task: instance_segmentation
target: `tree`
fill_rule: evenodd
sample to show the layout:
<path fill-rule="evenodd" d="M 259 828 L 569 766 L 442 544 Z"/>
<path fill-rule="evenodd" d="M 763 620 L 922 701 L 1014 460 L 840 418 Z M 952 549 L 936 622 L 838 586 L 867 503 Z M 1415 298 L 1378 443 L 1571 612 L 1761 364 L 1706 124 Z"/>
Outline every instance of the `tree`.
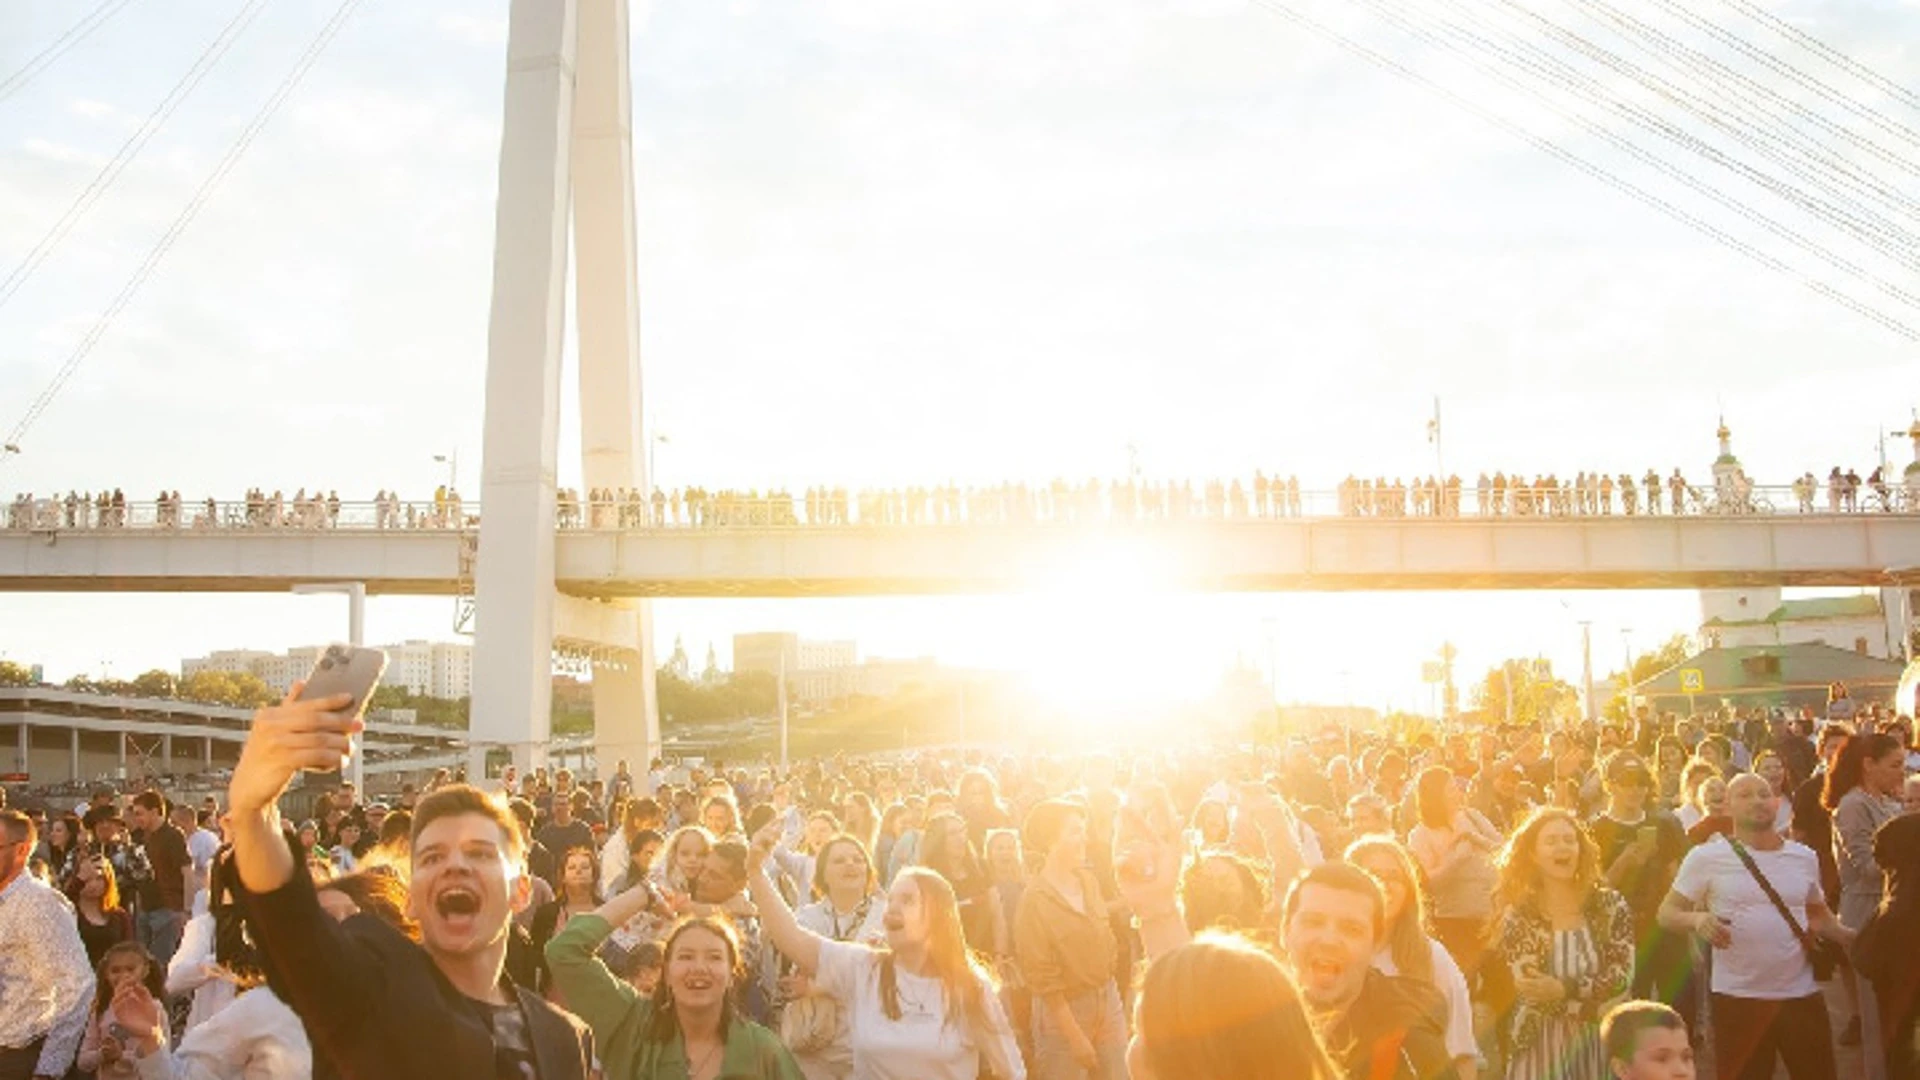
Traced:
<path fill-rule="evenodd" d="M 1622 677 L 1617 672 L 1610 676 L 1619 689 L 1604 708 L 1605 718 L 1615 722 L 1624 722 L 1630 718 L 1626 700 L 1628 686 L 1644 686 L 1659 675 L 1681 663 L 1693 655 L 1695 651 L 1692 639 L 1684 633 L 1676 633 L 1655 650 L 1633 657 L 1630 665 L 1631 683 L 1621 681 Z"/>
<path fill-rule="evenodd" d="M 155 668 L 138 676 L 129 683 L 130 692 L 137 696 L 164 698 L 174 697 L 177 691 L 177 680 L 171 672 Z"/>
<path fill-rule="evenodd" d="M 1508 685 L 1512 685 L 1511 720 L 1517 724 L 1537 726 L 1555 722 L 1576 712 L 1578 693 L 1574 687 L 1553 675 L 1550 662 L 1542 660 L 1515 659 L 1506 661 L 1491 670 L 1473 689 L 1472 696 L 1475 707 L 1488 722 L 1502 722 L 1508 718 Z"/>
<path fill-rule="evenodd" d="M 254 674 L 249 672 L 233 675 L 234 699 L 231 704 L 243 708 L 260 708 L 277 703 L 283 696 Z"/>
<path fill-rule="evenodd" d="M 1684 633 L 1676 633 L 1654 651 L 1634 656 L 1631 667 L 1632 683 L 1644 684 L 1660 674 L 1676 666 L 1694 654 L 1694 647 L 1691 638 Z"/>
<path fill-rule="evenodd" d="M 186 676 L 177 683 L 177 695 L 182 699 L 208 704 L 242 708 L 258 708 L 278 701 L 280 696 L 259 677 L 248 672 L 234 673 L 205 670 Z"/>
<path fill-rule="evenodd" d="M 10 661 L 0 661 L 0 686 L 11 687 L 23 687 L 33 685 L 32 672 L 27 666 Z"/>

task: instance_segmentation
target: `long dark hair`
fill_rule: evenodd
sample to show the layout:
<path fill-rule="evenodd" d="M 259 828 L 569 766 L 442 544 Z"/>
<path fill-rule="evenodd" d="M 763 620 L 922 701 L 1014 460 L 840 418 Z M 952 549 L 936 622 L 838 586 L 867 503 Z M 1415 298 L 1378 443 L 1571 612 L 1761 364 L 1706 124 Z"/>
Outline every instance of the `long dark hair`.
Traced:
<path fill-rule="evenodd" d="M 721 938 L 728 953 L 729 983 L 722 1010 L 720 1034 L 723 1043 L 728 1037 L 730 1025 L 738 1012 L 739 1000 L 745 975 L 739 933 L 732 923 L 720 915 L 686 917 L 674 925 L 661 944 L 662 974 L 655 987 L 651 1000 L 652 1006 L 644 1041 L 659 1044 L 669 1043 L 680 1033 L 666 971 L 671 965 L 675 946 L 684 934 L 698 929 Z"/>
<path fill-rule="evenodd" d="M 964 880 L 968 896 L 988 882 L 983 866 L 968 834 L 966 819 L 958 813 L 944 812 L 935 816 L 928 822 L 921 848 L 920 864 L 942 876 L 951 884 Z M 955 842 L 948 838 L 953 826 L 958 826 L 959 841 Z"/>
<path fill-rule="evenodd" d="M 265 979 L 259 955 L 249 933 L 243 908 L 236 895 L 237 871 L 233 865 L 233 852 L 230 844 L 218 849 L 209 870 L 208 885 L 208 911 L 214 923 L 214 954 L 217 961 L 243 979 Z"/>
<path fill-rule="evenodd" d="M 1831 811 L 1836 808 L 1843 797 L 1862 783 L 1864 763 L 1903 748 L 1901 742 L 1894 736 L 1881 732 L 1846 736 L 1832 771 L 1828 774 L 1822 796 L 1822 805 Z"/>
<path fill-rule="evenodd" d="M 559 859 L 559 886 L 556 899 L 564 909 L 569 900 L 565 871 L 568 862 L 577 855 L 585 857 L 590 865 L 589 886 L 590 898 L 596 907 L 604 902 L 599 885 L 599 865 L 598 858 L 592 848 L 582 845 L 575 845 L 566 849 Z"/>

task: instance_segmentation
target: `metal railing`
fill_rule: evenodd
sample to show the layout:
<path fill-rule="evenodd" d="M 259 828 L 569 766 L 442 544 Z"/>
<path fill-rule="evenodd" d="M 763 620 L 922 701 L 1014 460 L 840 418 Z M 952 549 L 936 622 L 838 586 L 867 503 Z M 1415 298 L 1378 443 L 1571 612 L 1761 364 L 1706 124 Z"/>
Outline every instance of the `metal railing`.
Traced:
<path fill-rule="evenodd" d="M 810 496 L 721 494 L 596 501 L 562 498 L 555 507 L 555 526 L 563 531 L 596 532 L 1044 526 L 1123 528 L 1188 523 L 1253 523 L 1299 520 L 1370 521 L 1473 520 L 1525 521 L 1579 518 L 1806 518 L 1920 513 L 1920 486 L 1833 492 L 1824 485 L 1685 487 L 1677 494 L 1664 485 L 1651 507 L 1641 487 L 1630 504 L 1619 493 L 1528 484 L 1500 489 L 1354 486 L 1331 490 L 1270 492 L 1264 500 L 1228 486 L 1198 490 L 1031 487 L 861 492 Z M 7 530 L 41 532 L 235 533 L 240 532 L 448 532 L 477 530 L 479 504 L 389 499 L 374 501 L 150 501 L 101 504 L 93 500 L 14 497 L 2 522 Z"/>

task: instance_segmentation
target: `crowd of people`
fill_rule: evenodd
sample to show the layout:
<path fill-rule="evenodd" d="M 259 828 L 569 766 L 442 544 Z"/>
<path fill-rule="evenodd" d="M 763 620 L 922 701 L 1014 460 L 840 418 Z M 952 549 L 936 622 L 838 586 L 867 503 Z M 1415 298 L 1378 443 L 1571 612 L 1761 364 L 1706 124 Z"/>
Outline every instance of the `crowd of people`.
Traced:
<path fill-rule="evenodd" d="M 1736 711 L 1588 726 L 1319 732 L 1281 745 L 1035 758 L 972 751 L 879 761 L 618 765 L 604 778 L 512 769 L 474 786 L 445 772 L 385 803 L 341 787 L 288 789 L 302 773 L 336 767 L 361 725 L 342 698 L 287 702 L 258 712 L 224 805 L 101 789 L 83 806 L 0 811 L 0 1077 L 146 1077 L 881 1078 L 1133 1080 L 1671 1080 L 1694 1075 L 1694 1053 L 1709 1047 L 1718 1080 L 1814 1080 L 1915 1078 L 1920 976 L 1906 947 L 1920 932 L 1920 759 L 1910 720 L 1836 689 L 1826 718 Z"/>
<path fill-rule="evenodd" d="M 1920 469 L 1895 482 L 1877 467 L 1865 478 L 1835 465 L 1824 482 L 1809 471 L 1778 491 L 1778 507 L 1739 470 L 1725 471 L 1703 486 L 1691 484 L 1677 468 L 1664 478 L 1651 468 L 1643 476 L 1581 472 L 1568 480 L 1549 474 L 1481 473 L 1470 487 L 1457 475 L 1404 479 L 1346 477 L 1330 494 L 1302 493 L 1298 477 L 1256 472 L 1250 477 L 1204 481 L 1098 480 L 892 488 L 812 487 L 797 495 L 787 490 L 595 488 L 556 491 L 555 522 L 562 529 L 709 528 L 874 525 L 1122 524 L 1190 520 L 1263 520 L 1336 515 L 1344 517 L 1508 517 L 1786 513 L 1788 493 L 1799 514 L 1920 511 Z M 43 497 L 19 493 L 8 506 L 8 529 L 423 528 L 471 527 L 478 518 L 464 509 L 459 493 L 442 484 L 430 500 L 408 500 L 384 488 L 366 505 L 349 504 L 345 520 L 337 491 L 251 491 L 237 504 L 210 499 L 190 508 L 175 490 L 131 511 L 121 490 Z"/>
<path fill-rule="evenodd" d="M 151 502 L 129 504 L 122 489 L 92 493 L 75 491 L 43 497 L 25 491 L 9 502 L 6 527 L 18 530 L 192 529 L 197 530 L 238 528 L 311 530 L 340 528 L 415 529 L 471 526 L 475 522 L 465 515 L 458 492 L 442 484 L 429 501 L 410 501 L 382 488 L 364 508 L 343 503 L 337 490 L 299 489 L 290 497 L 281 490 L 249 489 L 241 500 L 224 502 L 211 497 L 198 504 L 188 504 L 177 490 L 159 492 Z M 350 514 L 342 518 L 343 505 Z"/>

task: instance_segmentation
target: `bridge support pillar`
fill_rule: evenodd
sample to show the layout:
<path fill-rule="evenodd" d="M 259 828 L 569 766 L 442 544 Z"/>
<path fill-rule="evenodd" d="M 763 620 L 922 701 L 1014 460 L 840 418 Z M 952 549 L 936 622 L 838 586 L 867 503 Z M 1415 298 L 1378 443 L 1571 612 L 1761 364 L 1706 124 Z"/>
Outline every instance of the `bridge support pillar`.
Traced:
<path fill-rule="evenodd" d="M 554 640 L 554 518 L 569 208 L 572 214 L 579 348 L 583 484 L 588 489 L 647 491 L 639 349 L 636 224 L 633 210 L 628 0 L 512 0 L 509 36 L 509 68 L 500 167 L 482 490 L 483 515 L 475 574 L 476 644 L 469 780 L 482 780 L 487 749 L 506 745 L 523 771 L 543 760 L 551 732 L 551 651 Z M 594 666 L 595 724 L 603 774 L 621 757 L 644 766 L 658 735 L 650 613 L 640 600 L 627 639 L 614 644 L 621 660 Z"/>
<path fill-rule="evenodd" d="M 576 110 L 573 119 L 573 192 L 583 480 L 589 489 L 649 491 L 640 355 L 636 225 L 632 168 L 630 42 L 627 0 L 579 0 L 579 48 Z M 600 778 L 609 778 L 620 759 L 642 772 L 659 737 L 650 603 L 642 599 L 622 604 L 635 613 L 618 661 L 594 664 L 593 681 L 596 759 Z"/>
<path fill-rule="evenodd" d="M 484 431 L 480 538 L 476 564 L 476 631 L 468 780 L 483 782 L 487 749 L 505 745 L 523 771 L 543 760 L 551 729 L 551 665 L 554 565 L 554 515 L 571 164 L 570 141 L 575 82 L 576 0 L 513 0 L 510 11 L 507 76 L 499 175 Z"/>
<path fill-rule="evenodd" d="M 69 781 L 77 783 L 82 779 L 81 770 L 81 744 L 79 727 L 69 728 Z"/>

